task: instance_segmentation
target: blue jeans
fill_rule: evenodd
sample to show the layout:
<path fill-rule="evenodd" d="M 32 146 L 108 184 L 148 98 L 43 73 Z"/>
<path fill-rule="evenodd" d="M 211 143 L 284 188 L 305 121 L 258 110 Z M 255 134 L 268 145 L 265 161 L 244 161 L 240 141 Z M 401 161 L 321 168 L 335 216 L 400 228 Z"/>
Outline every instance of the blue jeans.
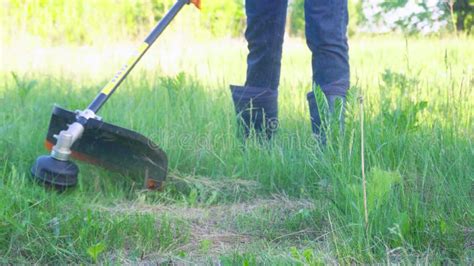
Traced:
<path fill-rule="evenodd" d="M 348 20 L 347 0 L 305 0 L 306 42 L 312 54 L 313 83 L 321 88 L 326 95 L 332 95 L 345 96 L 349 86 L 350 75 L 347 38 L 346 36 Z M 249 53 L 247 59 L 247 70 L 246 87 L 256 87 L 264 89 L 277 90 L 279 85 L 283 42 L 287 10 L 288 0 L 246 0 L 247 28 L 245 34 L 248 43 Z"/>

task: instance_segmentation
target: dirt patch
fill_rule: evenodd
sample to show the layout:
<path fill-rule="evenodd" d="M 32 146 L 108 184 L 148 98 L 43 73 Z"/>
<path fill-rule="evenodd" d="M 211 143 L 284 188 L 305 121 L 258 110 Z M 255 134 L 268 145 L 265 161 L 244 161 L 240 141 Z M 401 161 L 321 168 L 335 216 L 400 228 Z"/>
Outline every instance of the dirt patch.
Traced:
<path fill-rule="evenodd" d="M 105 211 L 120 214 L 126 213 L 130 214 L 143 213 L 155 215 L 159 217 L 167 216 L 185 221 L 189 227 L 190 231 L 189 241 L 184 245 L 176 248 L 188 254 L 198 255 L 205 253 L 206 256 L 210 256 L 224 253 L 230 251 L 236 251 L 245 247 L 262 239 L 260 235 L 251 233 L 243 233 L 235 227 L 235 220 L 243 215 L 252 215 L 258 212 L 269 210 L 273 211 L 277 217 L 280 215 L 284 216 L 290 213 L 295 213 L 303 209 L 308 210 L 314 209 L 314 204 L 308 200 L 292 200 L 286 197 L 279 196 L 275 196 L 270 199 L 257 199 L 251 202 L 238 203 L 210 206 L 205 206 L 191 207 L 180 204 L 173 204 L 169 205 L 161 204 L 148 204 L 136 202 L 132 203 L 121 203 L 111 207 L 99 207 Z"/>

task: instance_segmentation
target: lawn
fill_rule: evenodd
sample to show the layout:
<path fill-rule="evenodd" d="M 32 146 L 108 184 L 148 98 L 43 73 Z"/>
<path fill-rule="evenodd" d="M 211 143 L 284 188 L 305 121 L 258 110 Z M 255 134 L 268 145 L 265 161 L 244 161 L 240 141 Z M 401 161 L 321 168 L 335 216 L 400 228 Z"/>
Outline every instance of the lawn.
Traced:
<path fill-rule="evenodd" d="M 29 170 L 35 158 L 46 152 L 43 143 L 53 103 L 72 110 L 83 109 L 120 66 L 135 45 L 123 42 L 109 47 L 40 47 L 26 44 L 2 47 L 0 77 L 0 264 L 55 263 L 196 263 L 225 265 L 351 263 L 455 263 L 472 264 L 474 257 L 474 67 L 474 40 L 470 38 L 439 39 L 435 38 L 359 37 L 350 41 L 352 84 L 349 97 L 344 136 L 335 135 L 329 138 L 327 147 L 322 148 L 312 139 L 305 93 L 311 90 L 310 54 L 302 39 L 286 40 L 279 99 L 281 123 L 278 134 L 270 145 L 251 140 L 244 144 L 236 136 L 236 123 L 228 85 L 243 83 L 245 76 L 245 43 L 240 40 L 218 40 L 193 43 L 174 36 L 161 38 L 99 114 L 105 121 L 138 131 L 158 143 L 169 156 L 169 174 L 166 188 L 162 191 L 143 191 L 138 177 L 122 176 L 81 162 L 79 185 L 61 194 L 44 188 L 31 181 Z M 367 199 L 364 207 L 362 174 L 363 159 L 366 178 Z"/>

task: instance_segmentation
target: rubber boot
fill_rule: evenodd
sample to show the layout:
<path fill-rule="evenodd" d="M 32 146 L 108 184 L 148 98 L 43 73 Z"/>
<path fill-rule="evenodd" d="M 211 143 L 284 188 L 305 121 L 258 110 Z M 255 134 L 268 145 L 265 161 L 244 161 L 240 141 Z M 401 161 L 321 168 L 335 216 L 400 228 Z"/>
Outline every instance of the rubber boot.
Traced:
<path fill-rule="evenodd" d="M 313 135 L 321 144 L 326 145 L 328 132 L 333 132 L 334 127 L 339 127 L 339 134 L 342 135 L 344 131 L 345 110 L 346 98 L 338 95 L 326 95 L 319 91 L 316 94 L 312 91 L 307 94 L 307 98 L 309 107 L 311 123 Z"/>
<path fill-rule="evenodd" d="M 244 86 L 230 86 L 235 109 L 238 120 L 239 130 L 243 135 L 244 139 L 247 139 L 254 132 L 259 137 L 270 140 L 275 133 L 278 127 L 278 91 L 264 88 Z"/>

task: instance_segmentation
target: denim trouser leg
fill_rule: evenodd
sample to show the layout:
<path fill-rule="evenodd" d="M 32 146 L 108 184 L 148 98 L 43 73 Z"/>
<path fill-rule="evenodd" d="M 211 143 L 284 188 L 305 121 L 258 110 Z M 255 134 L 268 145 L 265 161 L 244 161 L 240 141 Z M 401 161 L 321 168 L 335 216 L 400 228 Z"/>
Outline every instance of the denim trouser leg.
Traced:
<path fill-rule="evenodd" d="M 320 86 L 326 95 L 335 95 L 345 97 L 349 86 L 350 77 L 347 35 L 346 37 L 348 19 L 347 0 L 305 0 L 306 37 L 308 46 L 312 52 L 313 83 Z"/>
<path fill-rule="evenodd" d="M 312 90 L 307 96 L 309 106 L 312 129 L 314 135 L 320 140 L 322 144 L 326 144 L 327 128 L 334 119 L 338 119 L 340 132 L 343 133 L 344 129 L 344 122 L 345 98 L 349 87 L 350 75 L 347 36 L 346 36 L 348 20 L 347 0 L 305 0 L 306 39 L 308 46 L 312 52 L 313 83 L 321 88 L 324 94 Z M 338 102 L 343 103 L 338 106 Z M 326 102 L 326 104 L 317 104 Z"/>
<path fill-rule="evenodd" d="M 276 90 L 279 84 L 281 63 L 282 51 L 288 2 L 288 0 L 246 0 L 245 4 L 247 19 L 247 27 L 245 33 L 245 37 L 248 43 L 249 53 L 247 59 L 247 73 L 246 86 L 264 88 Z"/>
<path fill-rule="evenodd" d="M 281 61 L 288 0 L 246 0 L 247 27 L 245 34 L 248 43 L 249 53 L 247 59 L 247 75 L 245 86 L 231 86 L 232 96 L 240 127 L 243 131 L 244 137 L 248 137 L 252 128 L 258 133 L 263 132 L 269 140 L 276 131 L 278 127 L 278 90 L 280 75 Z"/>

